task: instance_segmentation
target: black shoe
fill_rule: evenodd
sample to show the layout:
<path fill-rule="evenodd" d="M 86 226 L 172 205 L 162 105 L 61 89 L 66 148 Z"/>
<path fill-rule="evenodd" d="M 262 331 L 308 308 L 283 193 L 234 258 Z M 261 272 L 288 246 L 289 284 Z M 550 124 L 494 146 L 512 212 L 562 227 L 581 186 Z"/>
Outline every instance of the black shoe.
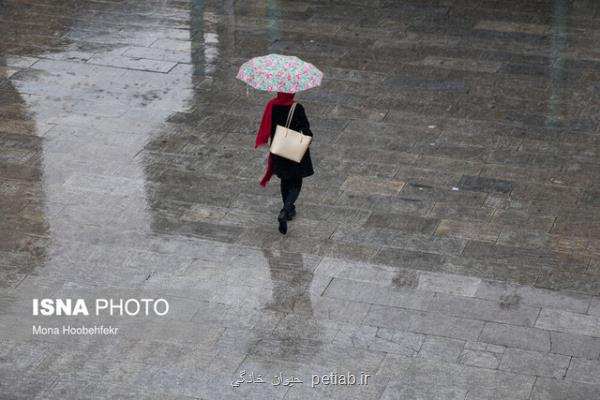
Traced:
<path fill-rule="evenodd" d="M 288 215 L 286 211 L 285 210 L 281 210 L 278 216 L 279 228 L 278 228 L 280 233 L 285 234 L 287 233 L 287 225 Z"/>
<path fill-rule="evenodd" d="M 296 211 L 294 207 L 292 210 L 287 213 L 287 220 L 290 221 L 293 219 L 296 214 Z"/>

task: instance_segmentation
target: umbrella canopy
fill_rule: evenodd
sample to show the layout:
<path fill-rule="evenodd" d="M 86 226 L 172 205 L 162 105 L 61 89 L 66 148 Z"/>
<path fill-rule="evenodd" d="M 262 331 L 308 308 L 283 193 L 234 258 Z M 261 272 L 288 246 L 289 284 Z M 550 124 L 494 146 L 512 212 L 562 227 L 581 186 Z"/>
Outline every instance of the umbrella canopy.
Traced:
<path fill-rule="evenodd" d="M 294 56 L 288 56 L 276 54 L 270 54 L 265 56 L 253 58 L 242 65 L 239 70 L 237 78 L 245 82 L 252 87 L 259 90 L 277 92 L 290 93 L 294 93 L 306 90 L 321 84 L 323 74 L 313 65 Z"/>

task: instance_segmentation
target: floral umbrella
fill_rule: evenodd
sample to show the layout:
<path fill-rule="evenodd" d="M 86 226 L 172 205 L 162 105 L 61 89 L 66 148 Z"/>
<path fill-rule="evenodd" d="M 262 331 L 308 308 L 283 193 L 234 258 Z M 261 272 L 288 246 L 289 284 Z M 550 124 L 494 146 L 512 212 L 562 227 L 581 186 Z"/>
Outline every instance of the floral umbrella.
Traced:
<path fill-rule="evenodd" d="M 237 78 L 245 82 L 252 87 L 259 90 L 275 92 L 294 93 L 306 90 L 320 85 L 323 76 L 322 72 L 313 65 L 294 56 L 288 56 L 276 54 L 270 54 L 265 56 L 253 58 L 242 65 L 239 70 Z"/>

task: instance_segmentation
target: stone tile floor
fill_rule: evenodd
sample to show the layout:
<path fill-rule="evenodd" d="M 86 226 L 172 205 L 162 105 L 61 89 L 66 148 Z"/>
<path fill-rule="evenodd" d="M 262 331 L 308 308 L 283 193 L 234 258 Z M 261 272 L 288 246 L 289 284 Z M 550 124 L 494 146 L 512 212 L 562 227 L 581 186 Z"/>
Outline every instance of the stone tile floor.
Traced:
<path fill-rule="evenodd" d="M 0 3 L 0 399 L 209 399 L 600 400 L 600 86 L 600 4 L 591 0 L 371 0 L 293 1 L 225 0 L 7 0 Z M 243 60 L 272 52 L 295 54 L 317 65 L 326 74 L 322 87 L 297 96 L 307 110 L 316 137 L 312 149 L 317 174 L 306 180 L 289 234 L 283 238 L 276 230 L 276 213 L 280 207 L 277 180 L 264 190 L 256 184 L 263 170 L 265 151 L 253 149 L 254 135 L 268 95 L 248 91 L 234 76 Z M 166 298 L 171 310 L 165 317 L 32 317 L 32 298 Z M 118 336 L 33 336 L 31 326 L 97 325 L 119 326 Z M 371 374 L 367 385 L 311 387 L 312 374 Z M 268 377 L 268 383 L 231 384 L 244 371 Z M 279 373 L 304 379 L 304 383 L 285 386 L 268 384 Z"/>

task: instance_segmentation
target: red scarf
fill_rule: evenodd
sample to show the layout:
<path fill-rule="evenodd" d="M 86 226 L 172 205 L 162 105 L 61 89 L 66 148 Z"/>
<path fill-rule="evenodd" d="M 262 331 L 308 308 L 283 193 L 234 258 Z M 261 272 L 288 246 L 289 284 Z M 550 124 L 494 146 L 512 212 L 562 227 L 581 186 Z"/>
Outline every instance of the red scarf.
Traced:
<path fill-rule="evenodd" d="M 272 126 L 272 111 L 273 105 L 292 105 L 294 102 L 294 93 L 282 93 L 278 92 L 277 97 L 270 100 L 267 104 L 265 108 L 260 126 L 256 138 L 255 148 L 268 143 L 270 137 Z M 261 186 L 265 187 L 273 175 L 272 166 L 271 154 L 269 153 L 266 170 L 264 175 L 260 181 Z"/>

